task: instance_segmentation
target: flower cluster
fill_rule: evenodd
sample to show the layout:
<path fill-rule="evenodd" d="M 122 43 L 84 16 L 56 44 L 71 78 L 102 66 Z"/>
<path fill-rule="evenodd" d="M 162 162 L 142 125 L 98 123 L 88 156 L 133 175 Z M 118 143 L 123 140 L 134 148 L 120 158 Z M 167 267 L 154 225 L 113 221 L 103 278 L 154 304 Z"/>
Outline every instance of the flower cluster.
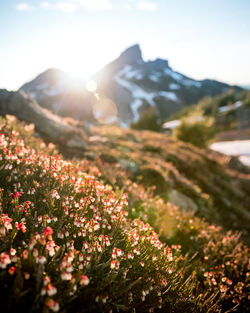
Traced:
<path fill-rule="evenodd" d="M 56 154 L 53 146 L 46 147 L 42 142 L 37 142 L 30 136 L 27 141 L 21 129 L 21 137 L 16 130 L 0 125 L 0 168 L 0 283 L 0 290 L 6 301 L 1 303 L 0 308 L 3 312 L 14 310 L 22 304 L 22 310 L 29 312 L 142 312 L 166 311 L 179 312 L 215 312 L 235 310 L 241 312 L 249 310 L 249 249 L 240 242 L 239 235 L 231 232 L 226 233 L 219 227 L 207 223 L 190 213 L 181 211 L 178 207 L 155 195 L 155 188 L 143 186 L 132 179 L 131 174 L 117 163 L 108 164 L 97 158 L 92 162 L 84 160 L 77 163 L 66 161 Z M 101 179 L 112 185 L 105 185 L 97 179 Z"/>
<path fill-rule="evenodd" d="M 130 223 L 126 216 L 127 197 L 124 193 L 117 199 L 114 193 L 99 182 L 92 175 L 81 173 L 70 162 L 38 152 L 26 146 L 15 131 L 9 136 L 0 135 L 1 200 L 0 222 L 1 232 L 1 254 L 0 258 L 1 280 L 8 282 L 8 287 L 2 284 L 1 290 L 11 301 L 6 302 L 8 308 L 23 302 L 27 297 L 35 301 L 25 301 L 26 311 L 50 310 L 54 312 L 61 310 L 66 311 L 73 307 L 76 312 L 83 310 L 90 312 L 103 311 L 134 310 L 151 311 L 178 303 L 177 299 L 190 299 L 191 288 L 187 287 L 177 269 L 182 259 L 179 252 L 175 252 L 161 243 L 152 228 L 139 220 Z M 175 287 L 169 296 L 161 297 L 171 286 L 171 281 L 175 281 Z M 10 296 L 9 291 L 14 292 Z"/>

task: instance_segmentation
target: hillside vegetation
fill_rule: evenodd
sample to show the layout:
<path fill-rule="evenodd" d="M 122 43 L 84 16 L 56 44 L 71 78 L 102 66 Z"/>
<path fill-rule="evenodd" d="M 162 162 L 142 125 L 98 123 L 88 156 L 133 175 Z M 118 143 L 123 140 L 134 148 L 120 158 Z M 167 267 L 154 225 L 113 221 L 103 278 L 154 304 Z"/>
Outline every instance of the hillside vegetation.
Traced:
<path fill-rule="evenodd" d="M 199 149 L 161 134 L 147 131 L 123 130 L 117 127 L 100 126 L 93 129 L 93 136 L 89 138 L 88 149 L 83 155 L 69 155 L 69 149 L 62 158 L 53 144 L 46 145 L 41 139 L 33 137 L 33 125 L 24 125 L 11 116 L 0 120 L 0 250 L 0 287 L 2 299 L 0 306 L 2 312 L 36 312 L 224 312 L 236 311 L 245 313 L 249 308 L 249 250 L 247 246 L 249 230 L 249 173 L 247 168 L 234 169 L 229 158 L 212 152 Z M 245 244 L 240 240 L 240 230 Z M 73 157 L 72 161 L 66 161 L 67 157 Z"/>
<path fill-rule="evenodd" d="M 249 139 L 250 133 L 250 92 L 246 90 L 238 92 L 231 90 L 214 98 L 206 97 L 194 105 L 185 108 L 170 117 L 169 120 L 181 119 L 185 122 L 199 123 L 197 121 L 202 121 L 210 126 L 212 126 L 214 131 L 217 135 L 216 140 Z"/>

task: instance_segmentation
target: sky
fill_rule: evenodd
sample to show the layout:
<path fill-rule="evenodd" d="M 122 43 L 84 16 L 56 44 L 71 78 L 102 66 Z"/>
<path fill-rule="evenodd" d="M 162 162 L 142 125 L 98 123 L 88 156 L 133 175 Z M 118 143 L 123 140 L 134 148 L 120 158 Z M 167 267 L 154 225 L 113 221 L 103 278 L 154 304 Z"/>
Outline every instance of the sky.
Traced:
<path fill-rule="evenodd" d="M 250 0 L 46 0 L 0 0 L 0 88 L 17 89 L 24 83 L 29 81 L 48 68 L 58 68 L 68 73 L 73 77 L 86 78 L 97 71 L 116 58 L 128 47 L 137 43 L 140 44 L 144 60 L 151 60 L 158 57 L 168 59 L 170 66 L 175 70 L 195 79 L 212 78 L 231 84 L 250 85 Z"/>

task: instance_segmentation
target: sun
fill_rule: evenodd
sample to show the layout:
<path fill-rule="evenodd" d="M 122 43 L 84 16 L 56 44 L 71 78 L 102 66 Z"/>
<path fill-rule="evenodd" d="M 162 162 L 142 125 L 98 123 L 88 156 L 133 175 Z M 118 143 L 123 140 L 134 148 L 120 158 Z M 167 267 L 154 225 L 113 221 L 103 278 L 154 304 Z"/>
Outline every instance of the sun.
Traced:
<path fill-rule="evenodd" d="M 67 83 L 69 87 L 76 91 L 81 91 L 86 90 L 90 92 L 95 92 L 97 88 L 97 84 L 96 83 L 93 79 L 89 78 L 84 78 L 73 76 L 70 75 L 68 80 Z"/>

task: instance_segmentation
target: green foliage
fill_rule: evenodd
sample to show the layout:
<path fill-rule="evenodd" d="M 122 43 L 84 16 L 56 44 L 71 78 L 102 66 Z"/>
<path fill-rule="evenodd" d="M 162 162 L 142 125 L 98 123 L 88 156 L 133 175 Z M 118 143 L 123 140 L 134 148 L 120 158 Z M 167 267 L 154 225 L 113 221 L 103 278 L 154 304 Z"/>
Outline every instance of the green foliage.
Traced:
<path fill-rule="evenodd" d="M 223 208 L 222 202 L 215 202 L 216 198 L 235 196 L 239 206 L 242 199 L 247 199 L 246 194 L 238 198 L 233 193 L 230 180 L 223 167 L 201 150 L 166 137 L 160 133 L 140 132 L 115 128 L 99 128 L 100 135 L 105 135 L 111 146 L 106 146 L 102 143 L 92 147 L 92 155 L 99 150 L 99 155 L 114 156 L 96 159 L 66 161 L 56 154 L 55 147 L 49 146 L 31 136 L 31 127 L 26 127 L 15 120 L 0 119 L 0 290 L 3 300 L 0 304 L 0 311 L 7 312 L 92 312 L 227 312 L 233 311 L 245 312 L 249 310 L 248 300 L 249 288 L 249 250 L 240 240 L 238 233 L 226 232 L 222 228 L 208 223 L 193 213 L 181 209 L 167 201 L 169 189 L 179 187 L 180 191 L 206 205 L 211 212 L 210 201 L 204 202 L 208 197 L 213 200 L 211 205 L 217 205 L 211 215 Z M 138 169 L 133 169 L 115 161 L 125 157 L 124 150 Z M 226 209 L 229 221 L 233 213 L 231 207 Z M 182 177 L 178 170 L 186 175 Z"/>
<path fill-rule="evenodd" d="M 178 139 L 192 144 L 200 148 L 206 148 L 211 140 L 214 136 L 215 135 L 215 131 L 214 127 L 209 125 L 204 121 L 196 122 L 192 123 L 183 121 L 180 126 L 176 127 L 175 134 Z"/>
<path fill-rule="evenodd" d="M 142 113 L 138 121 L 134 123 L 131 123 L 131 127 L 132 129 L 143 130 L 160 131 L 161 129 L 161 124 L 158 116 L 157 115 L 155 108 L 149 108 L 149 109 Z"/>
<path fill-rule="evenodd" d="M 179 252 L 161 243 L 151 226 L 139 220 L 130 221 L 126 216 L 127 198 L 126 194 L 122 194 L 117 199 L 113 191 L 103 185 L 92 176 L 73 166 L 71 162 L 62 160 L 58 155 L 53 157 L 26 146 L 18 132 L 2 125 L 0 131 L 9 130 L 0 136 L 0 287 L 1 296 L 6 300 L 0 303 L 1 311 L 6 312 L 79 312 L 122 312 L 127 311 L 152 312 L 156 309 L 167 311 L 180 312 L 182 307 L 184 311 L 195 310 L 200 312 L 201 300 L 195 298 L 192 292 L 194 282 L 192 277 L 184 278 L 180 273 L 183 259 Z"/>
<path fill-rule="evenodd" d="M 247 92 L 246 90 L 245 95 L 245 97 L 243 102 L 243 106 L 246 107 L 250 107 L 250 92 L 249 91 Z"/>

